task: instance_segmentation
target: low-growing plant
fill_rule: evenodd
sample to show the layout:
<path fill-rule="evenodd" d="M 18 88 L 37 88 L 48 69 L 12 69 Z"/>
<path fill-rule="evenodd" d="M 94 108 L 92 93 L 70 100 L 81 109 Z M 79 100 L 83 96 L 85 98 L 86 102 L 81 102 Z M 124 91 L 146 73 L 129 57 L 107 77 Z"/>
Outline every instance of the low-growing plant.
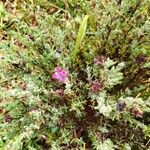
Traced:
<path fill-rule="evenodd" d="M 4 1 L 0 2 L 0 95 L 0 150 L 67 150 L 71 149 L 92 150 L 148 150 L 150 143 L 150 118 L 150 82 L 149 77 L 150 57 L 150 13 L 149 9 L 150 4 L 149 0 L 141 1 L 117 0 L 103 1 L 67 0 L 56 1 L 46 0 L 42 1 L 38 0 L 16 1 Z"/>

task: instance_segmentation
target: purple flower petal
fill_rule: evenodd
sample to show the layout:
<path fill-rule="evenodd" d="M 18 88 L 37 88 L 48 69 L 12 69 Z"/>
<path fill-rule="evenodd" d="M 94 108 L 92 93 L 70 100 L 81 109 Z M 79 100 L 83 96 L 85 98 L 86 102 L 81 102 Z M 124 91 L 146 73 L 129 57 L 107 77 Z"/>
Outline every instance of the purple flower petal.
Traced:
<path fill-rule="evenodd" d="M 105 61 L 105 57 L 102 55 L 98 56 L 97 56 L 95 60 L 95 63 L 98 65 L 103 65 L 104 61 Z"/>
<path fill-rule="evenodd" d="M 52 75 L 52 78 L 57 80 L 63 83 L 66 83 L 68 79 L 68 71 L 61 69 L 61 67 L 57 67 L 56 66 L 55 71 Z"/>
<path fill-rule="evenodd" d="M 62 70 L 61 67 L 56 67 L 55 70 L 57 72 L 61 71 Z"/>

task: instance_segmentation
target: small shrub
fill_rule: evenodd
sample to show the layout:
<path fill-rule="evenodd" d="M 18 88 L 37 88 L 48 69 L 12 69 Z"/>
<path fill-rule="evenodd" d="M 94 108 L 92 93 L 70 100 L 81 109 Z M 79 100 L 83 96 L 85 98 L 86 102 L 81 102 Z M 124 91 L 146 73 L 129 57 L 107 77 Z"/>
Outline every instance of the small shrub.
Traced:
<path fill-rule="evenodd" d="M 143 1 L 139 0 L 135 1 L 124 0 L 98 1 L 73 0 L 65 1 L 32 0 L 28 1 L 4 1 L 0 2 L 0 73 L 0 150 L 58 150 L 80 149 L 103 150 L 124 149 L 128 150 L 133 149 L 145 150 L 149 148 L 150 127 L 149 115 L 150 117 L 149 73 L 150 47 L 149 42 L 150 34 L 150 17 L 149 12 L 150 4 L 148 0 Z"/>

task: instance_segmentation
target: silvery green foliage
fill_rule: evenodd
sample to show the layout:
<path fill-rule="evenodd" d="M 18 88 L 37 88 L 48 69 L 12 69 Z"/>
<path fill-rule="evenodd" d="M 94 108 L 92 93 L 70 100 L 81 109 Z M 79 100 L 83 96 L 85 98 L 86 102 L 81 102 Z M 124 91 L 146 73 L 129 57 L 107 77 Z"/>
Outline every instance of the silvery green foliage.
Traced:
<path fill-rule="evenodd" d="M 122 62 L 118 64 L 117 63 L 117 62 L 112 60 L 109 58 L 107 58 L 103 65 L 103 67 L 97 65 L 91 66 L 93 67 L 87 66 L 86 70 L 88 77 L 89 82 L 92 78 L 93 77 L 95 77 L 100 80 L 104 80 L 105 82 L 105 87 L 109 89 L 110 89 L 115 85 L 120 84 L 123 78 L 123 73 L 121 71 L 125 66 L 126 65 Z"/>
<path fill-rule="evenodd" d="M 0 1 L 0 150 L 20 150 L 24 149 L 31 150 L 46 150 L 93 149 L 102 150 L 125 149 L 129 150 L 137 148 L 141 150 L 148 149 L 148 142 L 150 135 L 149 118 L 150 108 L 149 85 L 149 53 L 150 22 L 149 11 L 150 5 L 149 0 L 108 0 L 98 1 L 74 0 L 58 0 L 52 1 L 48 0 L 8 1 Z M 75 47 L 75 43 L 81 23 L 85 15 L 88 15 L 87 26 L 85 35 L 78 49 L 79 52 L 73 62 L 70 56 L 71 52 Z M 61 83 L 53 79 L 51 75 L 55 72 L 55 67 L 60 67 L 69 72 L 67 84 Z M 95 62 L 96 56 L 103 55 L 105 61 L 99 64 Z M 117 106 L 122 102 L 125 108 L 120 111 Z M 97 84 L 97 90 L 92 89 L 93 82 Z M 63 91 L 59 95 L 57 91 Z M 140 111 L 141 115 L 137 115 Z"/>
<path fill-rule="evenodd" d="M 115 150 L 116 146 L 114 145 L 110 139 L 105 140 L 102 144 L 102 142 L 96 141 L 98 143 L 94 143 L 94 146 L 96 150 Z"/>
<path fill-rule="evenodd" d="M 115 85 L 120 84 L 123 78 L 123 73 L 121 71 L 125 66 L 125 64 L 123 62 L 118 64 L 117 66 L 113 66 L 117 63 L 113 61 L 108 58 L 105 62 L 104 65 L 104 70 L 103 74 L 104 80 L 106 77 L 106 86 L 107 88 L 111 88 Z M 110 68 L 111 66 L 111 70 Z"/>
<path fill-rule="evenodd" d="M 103 65 L 103 67 L 100 67 L 96 65 L 95 64 L 94 68 L 90 68 L 89 65 L 86 70 L 88 75 L 88 80 L 90 81 L 92 77 L 92 76 L 96 76 L 98 80 L 104 80 L 104 88 L 106 89 L 110 89 L 114 86 L 121 83 L 121 82 L 123 78 L 123 73 L 121 71 L 125 65 L 123 62 L 118 64 L 114 61 L 108 58 L 107 58 Z M 98 105 L 94 108 L 98 110 L 99 110 L 100 113 L 108 117 L 113 109 L 112 104 L 111 106 L 110 101 L 108 101 L 107 91 L 106 90 L 102 90 L 96 95 L 95 96 L 92 92 L 92 96 L 91 96 L 93 100 L 96 100 Z M 114 66 L 115 65 L 117 66 Z"/>
<path fill-rule="evenodd" d="M 129 144 L 125 143 L 124 145 L 124 149 L 127 150 L 131 150 L 131 146 L 130 148 Z"/>
<path fill-rule="evenodd" d="M 104 100 L 100 100 L 98 99 L 97 101 L 98 105 L 94 108 L 99 110 L 100 111 L 98 112 L 106 116 L 109 116 L 112 110 L 112 109 L 111 105 L 107 104 L 106 105 Z"/>
<path fill-rule="evenodd" d="M 112 110 L 112 106 L 111 105 L 107 103 L 107 98 L 106 91 L 102 91 L 104 92 L 99 93 L 99 95 L 92 95 L 92 99 L 97 101 L 97 104 L 99 105 L 95 106 L 95 109 L 99 111 L 99 113 L 105 115 L 105 116 L 109 116 L 109 114 L 110 114 Z"/>
<path fill-rule="evenodd" d="M 139 97 L 134 97 L 136 98 L 132 97 L 124 97 L 126 98 L 121 97 L 117 100 L 120 101 L 125 102 L 127 106 L 127 108 L 131 108 L 136 107 L 134 108 L 139 108 L 146 111 L 146 112 L 150 112 L 149 103 L 149 98 L 145 100 L 143 100 L 143 99 Z"/>
<path fill-rule="evenodd" d="M 127 102 L 126 103 L 128 107 L 130 107 L 134 105 L 136 106 L 137 105 L 141 106 L 146 107 L 146 103 L 141 99 L 143 98 L 138 98 L 134 97 L 136 98 L 132 97 L 128 97 L 124 98 L 122 97 L 118 99 L 120 100 L 119 101 Z"/>
<path fill-rule="evenodd" d="M 40 128 L 36 125 L 30 124 L 32 125 L 27 126 L 29 127 L 24 127 L 24 130 L 19 136 L 15 137 L 9 141 L 8 142 L 6 145 L 6 149 L 19 150 L 23 148 L 23 141 L 24 139 L 29 140 L 32 138 L 35 133 L 34 134 L 34 130 L 38 129 Z"/>
<path fill-rule="evenodd" d="M 63 91 L 67 94 L 71 93 L 71 89 L 73 85 L 73 84 L 68 81 L 65 86 L 65 91 Z"/>

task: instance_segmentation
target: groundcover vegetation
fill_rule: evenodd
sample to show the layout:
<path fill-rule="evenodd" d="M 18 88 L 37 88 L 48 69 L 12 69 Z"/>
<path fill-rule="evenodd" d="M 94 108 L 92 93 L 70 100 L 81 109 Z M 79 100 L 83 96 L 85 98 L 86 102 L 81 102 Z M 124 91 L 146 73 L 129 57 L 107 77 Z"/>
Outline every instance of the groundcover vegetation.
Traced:
<path fill-rule="evenodd" d="M 150 145 L 150 66 L 150 0 L 38 0 L 1 0 L 0 5 L 0 150 L 148 150 Z"/>

